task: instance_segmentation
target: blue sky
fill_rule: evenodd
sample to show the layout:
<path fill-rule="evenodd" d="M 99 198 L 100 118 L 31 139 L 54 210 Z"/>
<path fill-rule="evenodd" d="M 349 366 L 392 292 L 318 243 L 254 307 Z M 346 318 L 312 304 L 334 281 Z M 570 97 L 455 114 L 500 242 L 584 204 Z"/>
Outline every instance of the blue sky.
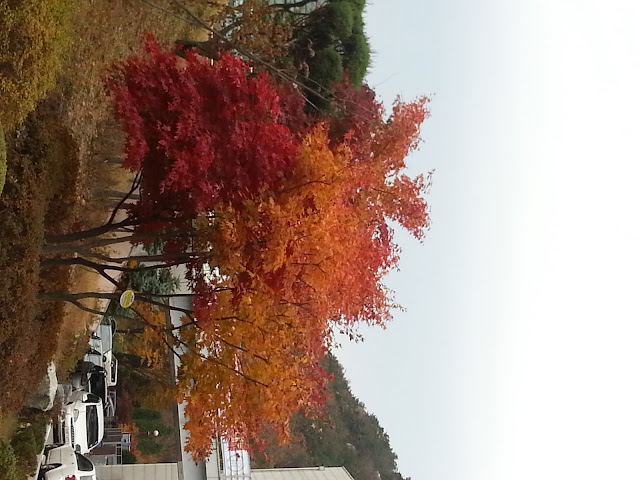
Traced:
<path fill-rule="evenodd" d="M 637 222 L 640 169 L 640 90 L 640 6 L 630 1 L 407 1 L 402 3 L 372 0 L 367 8 L 367 29 L 375 54 L 369 80 L 388 106 L 397 93 L 406 99 L 432 93 L 432 116 L 423 129 L 424 144 L 410 161 L 414 173 L 437 169 L 430 197 L 434 224 L 423 245 L 399 234 L 403 252 L 400 271 L 387 280 L 405 309 L 385 331 L 365 330 L 366 342 L 338 350 L 355 393 L 379 419 L 390 436 L 403 475 L 416 479 L 639 478 L 640 465 L 635 459 L 640 448 L 640 388 L 636 371 L 639 362 L 640 232 Z"/>

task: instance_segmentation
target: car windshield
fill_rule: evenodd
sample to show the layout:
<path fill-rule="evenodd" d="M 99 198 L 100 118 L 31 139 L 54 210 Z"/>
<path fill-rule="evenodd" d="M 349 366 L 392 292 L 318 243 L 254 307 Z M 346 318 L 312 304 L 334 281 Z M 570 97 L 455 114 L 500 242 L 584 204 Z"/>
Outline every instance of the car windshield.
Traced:
<path fill-rule="evenodd" d="M 87 441 L 89 448 L 94 447 L 98 442 L 98 417 L 97 408 L 94 404 L 87 407 Z"/>
<path fill-rule="evenodd" d="M 100 372 L 96 372 L 91 374 L 89 381 L 90 385 L 90 391 L 99 397 L 104 400 L 105 398 L 105 380 L 104 373 Z"/>
<path fill-rule="evenodd" d="M 93 471 L 94 467 L 91 461 L 82 455 L 76 452 L 77 465 L 79 470 L 85 472 L 89 472 Z M 91 476 L 86 476 L 88 477 L 80 477 L 83 478 L 91 478 Z"/>

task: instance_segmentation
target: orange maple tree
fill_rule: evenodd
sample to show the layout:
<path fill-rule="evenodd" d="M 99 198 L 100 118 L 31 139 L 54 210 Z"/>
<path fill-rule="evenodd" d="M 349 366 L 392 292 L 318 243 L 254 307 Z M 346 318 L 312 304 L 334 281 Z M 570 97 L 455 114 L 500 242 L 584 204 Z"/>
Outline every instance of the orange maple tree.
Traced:
<path fill-rule="evenodd" d="M 391 317 L 393 301 L 382 281 L 386 273 L 397 266 L 399 248 L 393 243 L 393 231 L 387 221 L 396 220 L 419 239 L 430 223 L 426 204 L 413 196 L 426 190 L 424 182 L 401 175 L 401 160 L 415 145 L 421 120 L 425 114 L 423 100 L 410 104 L 397 103 L 390 121 L 379 131 L 380 149 L 366 159 L 356 157 L 347 143 L 331 147 L 327 127 L 319 124 L 301 143 L 296 171 L 281 189 L 268 191 L 245 201 L 241 208 L 229 206 L 218 210 L 214 219 L 202 219 L 197 225 L 196 249 L 212 252 L 205 262 L 218 268 L 215 277 L 204 269 L 196 269 L 191 277 L 196 323 L 182 331 L 184 342 L 196 347 L 183 356 L 183 375 L 180 387 L 187 405 L 190 450 L 197 457 L 205 455 L 215 434 L 260 442 L 259 429 L 266 424 L 273 428 L 284 442 L 288 437 L 288 422 L 292 412 L 302 409 L 316 415 L 323 404 L 326 377 L 318 366 L 333 341 L 334 326 L 354 337 L 358 323 L 384 325 Z M 204 351 L 215 352 L 215 363 L 200 354 Z M 395 137 L 408 137 L 402 143 Z M 397 168 L 390 172 L 389 163 Z"/>

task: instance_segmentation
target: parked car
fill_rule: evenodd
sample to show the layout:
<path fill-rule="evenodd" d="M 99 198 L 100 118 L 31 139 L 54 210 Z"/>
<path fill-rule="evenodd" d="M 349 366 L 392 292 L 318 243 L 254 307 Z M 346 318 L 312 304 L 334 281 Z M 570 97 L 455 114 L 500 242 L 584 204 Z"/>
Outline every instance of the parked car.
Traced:
<path fill-rule="evenodd" d="M 118 371 L 118 361 L 113 352 L 113 336 L 116 330 L 116 322 L 112 319 L 110 323 L 102 323 L 92 335 L 89 342 L 89 348 L 83 360 L 91 363 L 104 369 L 107 387 L 114 387 L 117 385 Z"/>
<path fill-rule="evenodd" d="M 104 436 L 104 409 L 102 399 L 94 393 L 77 390 L 71 393 L 65 404 L 57 422 L 53 427 L 54 442 L 71 446 L 73 450 L 82 453 L 87 453 L 101 442 Z"/>
<path fill-rule="evenodd" d="M 90 348 L 99 352 L 104 353 L 112 350 L 113 346 L 113 336 L 116 331 L 116 321 L 112 318 L 109 323 L 101 323 L 95 332 L 91 335 L 89 343 Z"/>
<path fill-rule="evenodd" d="M 39 471 L 38 480 L 96 480 L 96 474 L 95 467 L 89 459 L 77 452 L 69 445 L 64 444 L 62 445 L 47 445 L 44 450 L 43 457 Z"/>
<path fill-rule="evenodd" d="M 108 387 L 107 374 L 103 367 L 96 365 L 92 362 L 82 361 L 79 362 L 75 372 L 70 377 L 71 383 L 74 390 L 79 390 L 91 393 L 98 396 L 102 401 L 105 416 L 110 417 L 115 416 L 115 389 Z"/>
<path fill-rule="evenodd" d="M 117 385 L 118 371 L 118 361 L 111 350 L 104 352 L 92 348 L 91 347 L 85 355 L 83 360 L 103 368 L 105 372 L 107 385 L 109 387 L 114 387 Z"/>
<path fill-rule="evenodd" d="M 105 353 L 106 360 L 104 366 L 107 382 L 108 387 L 114 387 L 117 385 L 118 375 L 118 358 L 114 355 L 112 350 Z"/>

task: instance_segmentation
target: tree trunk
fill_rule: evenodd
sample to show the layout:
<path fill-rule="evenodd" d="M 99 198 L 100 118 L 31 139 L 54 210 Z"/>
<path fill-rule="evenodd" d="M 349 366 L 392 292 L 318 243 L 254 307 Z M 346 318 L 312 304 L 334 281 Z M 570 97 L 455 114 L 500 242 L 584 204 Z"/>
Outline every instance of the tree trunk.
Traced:
<path fill-rule="evenodd" d="M 128 218 L 122 221 L 113 223 L 108 223 L 101 226 L 78 232 L 56 235 L 50 235 L 45 238 L 46 243 L 69 243 L 82 240 L 101 236 L 102 235 L 116 230 L 122 227 L 133 226 L 140 224 L 140 221 L 135 219 Z"/>

